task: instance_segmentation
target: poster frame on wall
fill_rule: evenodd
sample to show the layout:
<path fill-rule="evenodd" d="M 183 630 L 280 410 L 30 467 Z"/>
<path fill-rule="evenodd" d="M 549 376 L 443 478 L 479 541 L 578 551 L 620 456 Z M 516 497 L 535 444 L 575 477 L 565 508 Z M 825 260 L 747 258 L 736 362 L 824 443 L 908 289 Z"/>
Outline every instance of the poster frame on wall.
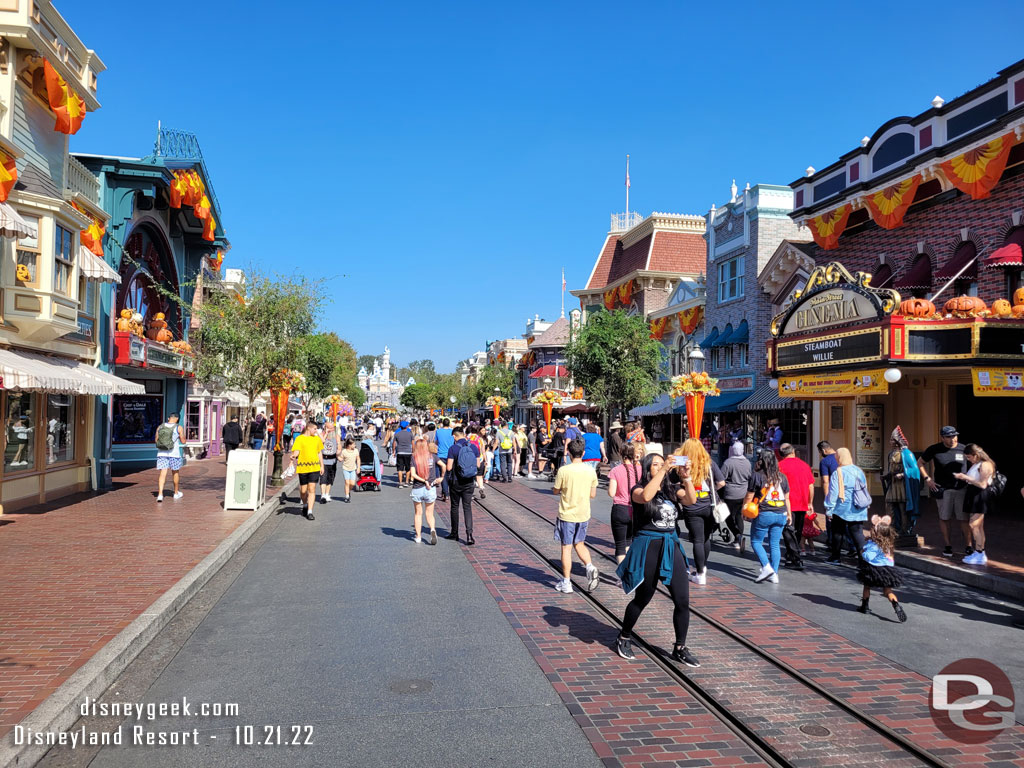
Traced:
<path fill-rule="evenodd" d="M 883 440 L 884 408 L 883 404 L 856 403 L 855 425 L 856 464 L 865 472 L 881 471 L 886 447 Z"/>

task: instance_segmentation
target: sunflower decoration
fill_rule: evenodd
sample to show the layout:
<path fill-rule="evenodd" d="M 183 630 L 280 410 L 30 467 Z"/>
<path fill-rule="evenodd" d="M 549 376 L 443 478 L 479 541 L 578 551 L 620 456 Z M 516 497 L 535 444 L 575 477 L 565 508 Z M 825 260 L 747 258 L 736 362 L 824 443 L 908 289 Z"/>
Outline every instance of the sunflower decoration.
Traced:
<path fill-rule="evenodd" d="M 717 396 L 721 394 L 717 379 L 709 376 L 705 371 L 696 373 L 679 375 L 672 378 L 670 396 L 674 399 L 688 395 L 702 394 L 706 396 Z"/>
<path fill-rule="evenodd" d="M 545 404 L 560 405 L 562 402 L 562 398 L 560 394 L 553 390 L 543 390 L 536 393 L 531 399 L 532 403 L 541 405 Z"/>
<path fill-rule="evenodd" d="M 508 402 L 505 397 L 499 395 L 488 397 L 485 403 L 485 406 L 492 407 L 504 408 L 508 406 Z"/>

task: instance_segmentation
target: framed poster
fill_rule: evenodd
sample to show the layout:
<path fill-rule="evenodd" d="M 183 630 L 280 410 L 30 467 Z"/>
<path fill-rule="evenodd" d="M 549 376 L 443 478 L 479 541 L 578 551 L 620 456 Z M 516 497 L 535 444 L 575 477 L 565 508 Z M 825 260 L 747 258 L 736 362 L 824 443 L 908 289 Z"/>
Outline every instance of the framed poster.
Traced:
<path fill-rule="evenodd" d="M 830 405 L 830 429 L 834 431 L 840 431 L 844 429 L 844 419 L 845 405 Z"/>
<path fill-rule="evenodd" d="M 157 429 L 163 421 L 163 397 L 150 395 L 114 395 L 113 400 L 113 420 L 112 439 L 113 443 L 128 444 L 153 444 Z"/>
<path fill-rule="evenodd" d="M 882 432 L 883 405 L 871 404 L 856 404 L 856 453 L 855 460 L 858 466 L 866 472 L 873 471 L 880 471 L 882 467 L 882 460 L 885 447 Z"/>

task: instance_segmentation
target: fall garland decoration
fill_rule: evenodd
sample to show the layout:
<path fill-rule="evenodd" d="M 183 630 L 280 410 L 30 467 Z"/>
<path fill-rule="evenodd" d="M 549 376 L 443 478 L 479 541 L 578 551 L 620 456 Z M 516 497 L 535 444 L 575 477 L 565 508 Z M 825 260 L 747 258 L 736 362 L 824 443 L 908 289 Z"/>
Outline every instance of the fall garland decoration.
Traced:
<path fill-rule="evenodd" d="M 717 396 L 721 394 L 717 379 L 709 376 L 705 371 L 689 374 L 682 374 L 672 378 L 670 396 L 674 399 L 688 395 L 701 394 L 708 396 Z"/>
<path fill-rule="evenodd" d="M 536 393 L 531 399 L 532 403 L 542 405 L 546 403 L 549 403 L 553 405 L 560 405 L 562 402 L 562 397 L 557 391 L 551 390 L 543 390 Z"/>
<path fill-rule="evenodd" d="M 271 374 L 270 381 L 270 387 L 273 389 L 286 389 L 292 392 L 301 392 L 306 390 L 307 385 L 306 378 L 302 372 L 292 369 L 282 368 Z"/>
<path fill-rule="evenodd" d="M 498 395 L 488 397 L 484 404 L 488 407 L 492 407 L 504 408 L 508 406 L 508 401 L 502 396 Z"/>

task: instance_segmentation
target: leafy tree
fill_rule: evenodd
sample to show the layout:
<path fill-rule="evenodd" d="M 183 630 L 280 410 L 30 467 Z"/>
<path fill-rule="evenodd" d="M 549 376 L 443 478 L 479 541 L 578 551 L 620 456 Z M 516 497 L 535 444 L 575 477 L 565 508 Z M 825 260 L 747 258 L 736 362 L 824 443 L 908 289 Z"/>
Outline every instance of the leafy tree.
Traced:
<path fill-rule="evenodd" d="M 365 368 L 368 373 L 372 372 L 376 356 L 365 354 L 359 356 L 356 363 L 356 371 L 360 368 Z"/>
<path fill-rule="evenodd" d="M 488 365 L 483 367 L 478 376 L 473 392 L 473 400 L 477 403 L 484 403 L 488 397 L 492 396 L 496 387 L 500 390 L 500 394 L 511 403 L 513 398 L 513 391 L 515 376 L 515 371 L 511 368 L 507 368 L 501 365 Z"/>
<path fill-rule="evenodd" d="M 405 406 L 411 408 L 421 409 L 429 407 L 429 402 L 431 395 L 431 391 L 429 386 L 424 384 L 415 384 L 404 389 L 400 399 L 400 403 Z"/>
<path fill-rule="evenodd" d="M 359 404 L 365 399 L 358 385 L 356 373 L 356 356 L 353 348 L 333 332 L 329 332 L 306 336 L 299 349 L 297 367 L 305 373 L 308 387 L 306 398 L 307 405 L 311 399 L 324 399 L 332 394 L 336 386 L 340 394 L 347 395 L 352 401 L 354 392 L 359 392 L 362 399 Z"/>
<path fill-rule="evenodd" d="M 565 350 L 567 366 L 577 386 L 582 386 L 588 397 L 606 409 L 618 408 L 625 411 L 650 402 L 667 389 L 660 377 L 662 365 L 662 345 L 650 336 L 649 326 L 641 317 L 628 315 L 623 309 L 610 312 L 602 311 L 590 316 L 587 323 L 576 333 Z"/>

